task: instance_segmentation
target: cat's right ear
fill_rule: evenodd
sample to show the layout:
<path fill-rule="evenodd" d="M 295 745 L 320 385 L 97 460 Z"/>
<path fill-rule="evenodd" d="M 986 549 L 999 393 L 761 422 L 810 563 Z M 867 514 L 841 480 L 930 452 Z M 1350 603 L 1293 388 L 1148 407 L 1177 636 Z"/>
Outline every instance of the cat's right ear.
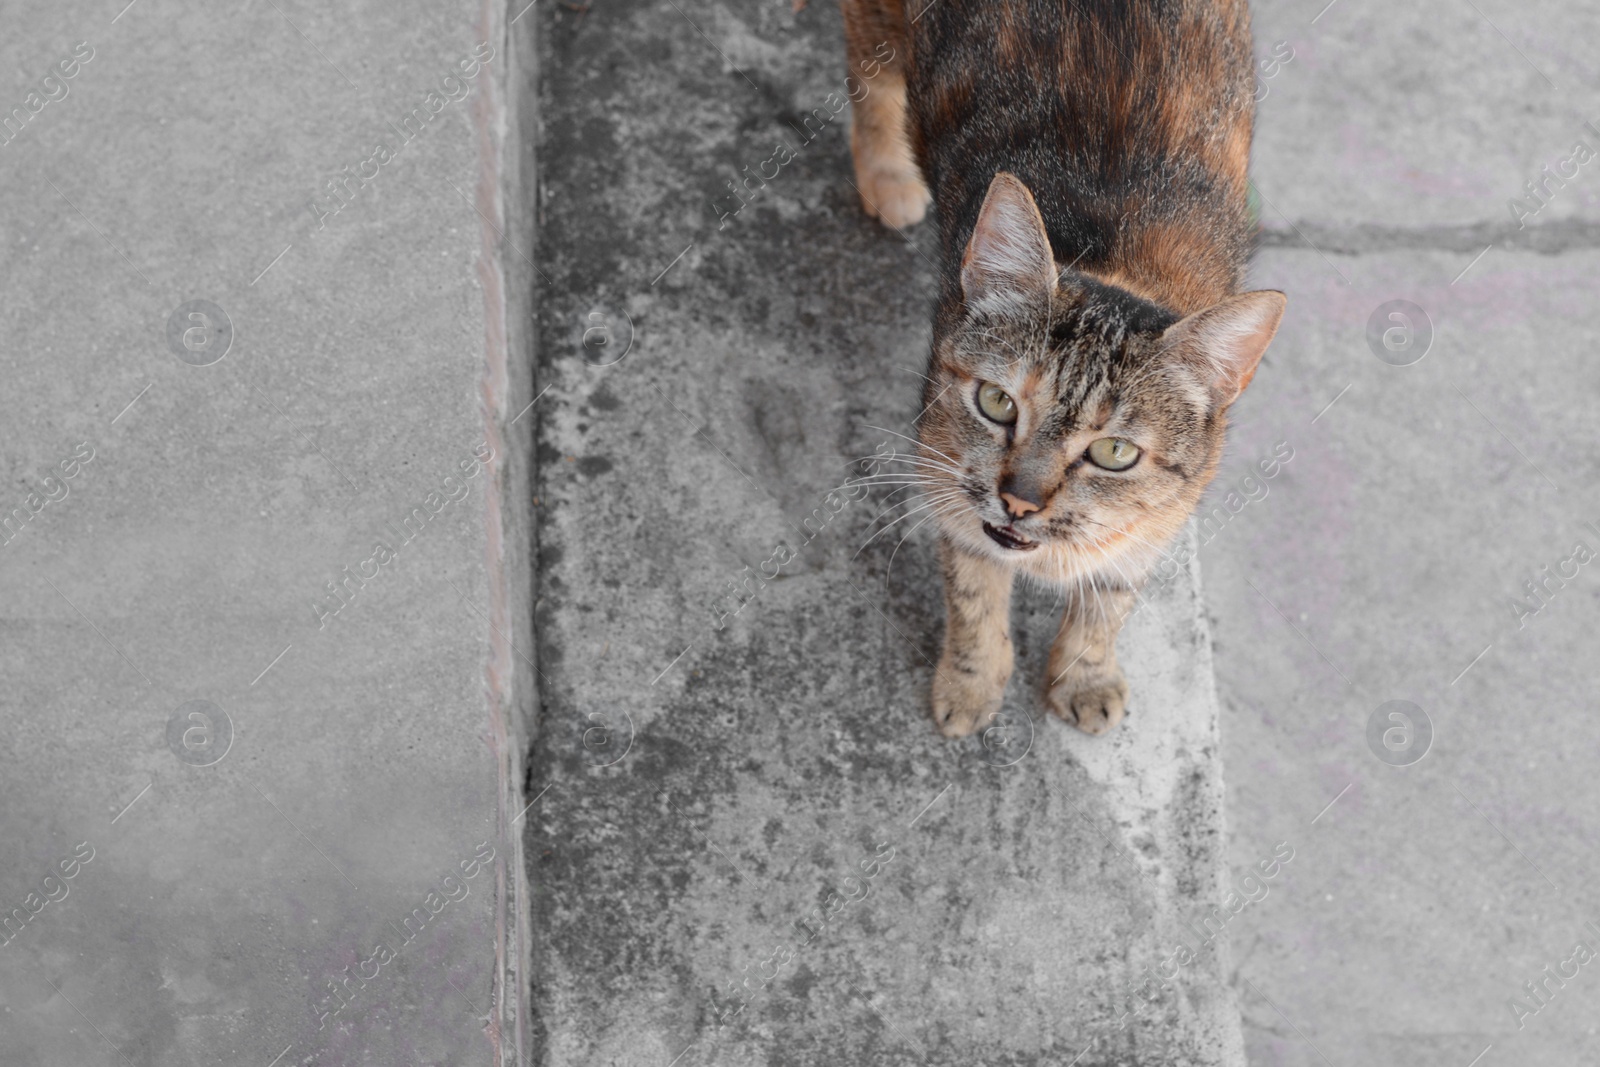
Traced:
<path fill-rule="evenodd" d="M 968 307 L 1003 306 L 1026 302 L 1053 291 L 1058 275 L 1043 219 L 1029 190 L 1015 175 L 1000 171 L 991 182 L 961 264 L 961 284 Z"/>

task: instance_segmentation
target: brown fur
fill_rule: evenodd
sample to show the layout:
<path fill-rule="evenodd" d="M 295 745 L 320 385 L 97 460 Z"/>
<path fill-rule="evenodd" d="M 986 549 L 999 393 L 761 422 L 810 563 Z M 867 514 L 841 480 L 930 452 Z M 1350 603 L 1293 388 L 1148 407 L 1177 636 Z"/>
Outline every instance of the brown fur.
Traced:
<path fill-rule="evenodd" d="M 1069 605 L 1052 652 L 1045 697 L 1052 710 L 1092 734 L 1112 728 L 1125 714 L 1129 691 L 1115 655 L 1115 638 L 1146 576 L 1188 518 L 1217 469 L 1229 406 L 1248 382 L 1282 315 L 1282 294 L 1239 294 L 1250 245 L 1247 171 L 1253 107 L 1248 14 L 1243 0 L 908 0 L 843 0 L 850 66 L 892 49 L 879 84 L 854 110 L 857 184 L 867 209 L 894 227 L 918 222 L 932 197 L 945 264 L 918 436 L 923 448 L 906 480 L 930 492 L 938 515 L 947 612 L 944 652 L 932 689 L 935 723 L 949 737 L 970 733 L 998 708 L 1013 664 L 1008 621 L 1011 582 L 1018 571 L 1067 588 Z M 1133 443 L 1139 459 L 1126 470 L 1108 470 L 1090 460 L 1090 445 L 1105 437 Z M 1015 406 L 1014 423 L 995 422 L 978 403 L 984 382 L 1001 389 Z"/>

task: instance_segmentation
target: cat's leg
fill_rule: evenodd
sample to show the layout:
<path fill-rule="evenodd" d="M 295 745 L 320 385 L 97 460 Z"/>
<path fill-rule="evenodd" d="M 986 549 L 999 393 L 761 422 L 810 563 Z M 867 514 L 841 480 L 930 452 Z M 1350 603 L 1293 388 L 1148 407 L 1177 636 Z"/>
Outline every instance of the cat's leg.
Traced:
<path fill-rule="evenodd" d="M 1053 713 L 1091 735 L 1101 735 L 1119 724 L 1125 714 L 1130 689 L 1116 659 L 1115 642 L 1122 625 L 1135 606 L 1137 595 L 1133 590 L 1096 588 L 1086 595 L 1077 591 L 1070 598 L 1049 658 L 1046 700 Z"/>
<path fill-rule="evenodd" d="M 902 0 L 841 0 L 846 36 L 852 118 L 851 145 L 857 186 L 866 212 L 897 229 L 922 220 L 931 198 L 911 148 L 908 130 L 907 88 L 904 73 L 907 39 Z"/>
<path fill-rule="evenodd" d="M 1014 665 L 1009 616 L 1013 571 L 993 561 L 965 553 L 940 538 L 939 555 L 944 581 L 946 624 L 942 654 L 932 685 L 933 714 L 937 730 L 946 737 L 964 737 L 988 723 L 999 709 Z"/>

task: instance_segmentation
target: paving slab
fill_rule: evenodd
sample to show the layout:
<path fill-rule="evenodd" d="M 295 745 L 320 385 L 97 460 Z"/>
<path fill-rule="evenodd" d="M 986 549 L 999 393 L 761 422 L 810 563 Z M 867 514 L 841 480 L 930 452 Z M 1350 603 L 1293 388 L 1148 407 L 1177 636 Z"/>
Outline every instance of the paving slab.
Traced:
<path fill-rule="evenodd" d="M 24 110 L 0 146 L 4 362 L 0 654 L 7 756 L 1 782 L 0 1063 L 33 1065 L 444 1064 L 516 1062 L 520 859 L 513 823 L 526 699 L 510 643 L 532 646 L 518 615 L 517 545 L 526 543 L 525 447 L 509 424 L 528 382 L 505 362 L 505 278 L 496 232 L 508 54 L 497 6 L 406 2 L 335 10 L 286 0 L 215 8 L 150 0 L 135 4 L 23 3 L 8 8 L 0 100 Z"/>
<path fill-rule="evenodd" d="M 1253 178 L 1267 204 L 1262 216 L 1273 231 L 1298 244 L 1295 226 L 1319 245 L 1358 250 L 1393 242 L 1395 230 L 1430 230 L 1475 252 L 1490 243 L 1561 244 L 1568 240 L 1563 224 L 1582 223 L 1592 237 L 1600 206 L 1600 79 L 1588 47 L 1600 34 L 1600 12 L 1590 6 L 1550 0 L 1521 3 L 1498 0 L 1388 4 L 1365 0 L 1258 0 L 1252 5 L 1258 60 L 1258 119 Z M 1528 182 L 1544 183 L 1538 198 L 1529 200 Z M 1582 141 L 1590 154 L 1574 159 L 1574 145 Z M 1509 201 L 1523 200 L 1527 212 L 1511 212 Z"/>
<path fill-rule="evenodd" d="M 1594 1059 L 1600 980 L 1570 962 L 1577 942 L 1600 949 L 1600 897 L 1588 876 L 1600 815 L 1589 757 L 1600 743 L 1593 714 L 1593 636 L 1600 623 L 1600 587 L 1577 545 L 1600 551 L 1600 449 L 1586 404 L 1600 380 L 1588 354 L 1600 332 L 1591 292 L 1600 254 L 1496 253 L 1452 285 L 1467 257 L 1451 249 L 1420 249 L 1334 258 L 1349 285 L 1315 252 L 1273 250 L 1257 258 L 1254 280 L 1292 294 L 1281 336 L 1241 404 L 1219 487 L 1244 478 L 1256 456 L 1286 441 L 1295 454 L 1275 480 L 1199 549 L 1215 631 L 1229 793 L 1230 855 L 1236 863 L 1280 838 L 1305 842 L 1280 889 L 1229 929 L 1252 1064 L 1399 1063 L 1427 1067 L 1470 1064 L 1565 1065 Z M 1424 308 L 1434 338 L 1409 350 L 1401 367 L 1379 359 L 1366 339 L 1371 313 L 1396 298 Z M 1542 1002 L 1529 998 L 1527 982 L 1544 982 Z"/>
<path fill-rule="evenodd" d="M 829 5 L 699 4 L 535 8 L 542 40 L 541 247 L 539 457 L 538 661 L 542 680 L 527 841 L 534 897 L 534 1062 L 542 1064 L 1242 1064 L 1237 1015 L 1214 933 L 1234 917 L 1229 891 L 1278 847 L 1224 878 L 1216 711 L 1196 571 L 1181 569 L 1131 622 L 1121 644 L 1136 696 L 1127 727 L 1098 740 L 1042 716 L 1036 688 L 1056 621 L 1051 594 L 1025 595 L 1017 611 L 1019 668 L 1005 719 L 983 736 L 952 744 L 935 736 L 925 706 L 942 613 L 930 530 L 882 495 L 833 494 L 869 457 L 903 447 L 916 411 L 933 291 L 931 234 L 893 235 L 862 216 L 850 185 L 843 116 L 801 145 L 800 121 L 843 85 L 838 14 Z M 726 188 L 782 142 L 796 157 L 739 211 Z M 1163 983 L 1149 978 L 1187 942 L 1198 956 Z"/>

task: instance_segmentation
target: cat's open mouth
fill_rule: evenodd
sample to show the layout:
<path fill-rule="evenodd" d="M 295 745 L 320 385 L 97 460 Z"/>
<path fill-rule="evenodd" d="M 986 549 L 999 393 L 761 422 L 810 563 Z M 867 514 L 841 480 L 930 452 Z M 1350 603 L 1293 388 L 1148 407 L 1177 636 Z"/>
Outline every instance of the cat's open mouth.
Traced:
<path fill-rule="evenodd" d="M 1003 548 L 1019 551 L 1029 551 L 1038 548 L 1038 542 L 1033 541 L 1019 534 L 1010 527 L 996 527 L 984 521 L 982 528 L 989 537 Z"/>

